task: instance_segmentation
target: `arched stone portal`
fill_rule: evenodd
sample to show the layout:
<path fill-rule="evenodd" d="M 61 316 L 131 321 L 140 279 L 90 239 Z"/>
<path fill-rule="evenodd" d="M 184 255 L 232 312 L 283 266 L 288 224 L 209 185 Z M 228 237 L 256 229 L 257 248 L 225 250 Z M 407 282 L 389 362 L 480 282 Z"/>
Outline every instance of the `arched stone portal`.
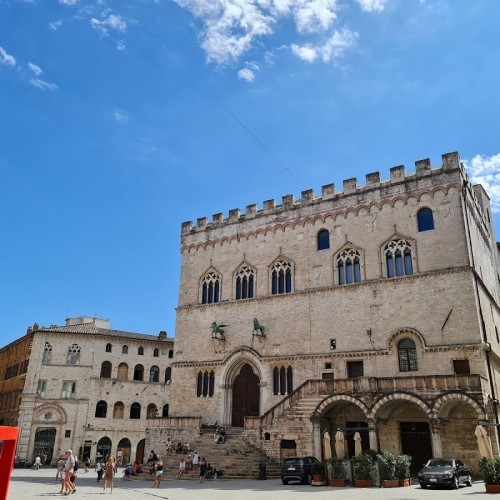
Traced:
<path fill-rule="evenodd" d="M 243 427 L 244 423 L 244 417 L 249 416 L 258 416 L 260 408 L 260 389 L 259 385 L 260 381 L 258 376 L 253 372 L 252 367 L 248 364 L 244 364 L 239 373 L 234 379 L 232 391 L 232 426 L 237 427 Z"/>
<path fill-rule="evenodd" d="M 118 444 L 117 449 L 116 458 L 118 465 L 125 465 L 130 462 L 131 448 L 131 441 L 127 438 L 122 438 Z"/>

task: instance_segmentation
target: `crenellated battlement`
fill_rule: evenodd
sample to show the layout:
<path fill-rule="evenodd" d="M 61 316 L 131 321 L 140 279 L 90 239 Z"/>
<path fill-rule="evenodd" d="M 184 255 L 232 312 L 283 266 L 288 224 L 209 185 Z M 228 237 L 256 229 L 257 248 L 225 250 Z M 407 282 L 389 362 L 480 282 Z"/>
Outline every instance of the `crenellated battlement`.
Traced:
<path fill-rule="evenodd" d="M 230 210 L 227 218 L 221 213 L 214 214 L 210 223 L 207 217 L 198 218 L 195 226 L 192 221 L 182 222 L 181 235 L 217 227 L 223 224 L 228 224 L 245 220 L 250 220 L 260 216 L 278 214 L 288 209 L 305 207 L 332 200 L 338 200 L 354 194 L 361 195 L 383 187 L 388 187 L 424 177 L 430 174 L 436 175 L 443 174 L 458 169 L 464 172 L 458 152 L 442 154 L 442 165 L 433 169 L 429 158 L 415 161 L 415 172 L 411 174 L 406 174 L 404 164 L 390 168 L 390 180 L 382 181 L 379 171 L 366 174 L 365 186 L 358 185 L 357 178 L 350 178 L 343 181 L 342 191 L 337 191 L 334 183 L 323 185 L 321 191 L 321 196 L 316 196 L 315 191 L 311 189 L 302 191 L 300 199 L 296 200 L 293 194 L 289 194 L 282 196 L 281 204 L 277 204 L 275 199 L 264 200 L 261 210 L 256 204 L 247 205 L 244 215 L 239 208 Z"/>

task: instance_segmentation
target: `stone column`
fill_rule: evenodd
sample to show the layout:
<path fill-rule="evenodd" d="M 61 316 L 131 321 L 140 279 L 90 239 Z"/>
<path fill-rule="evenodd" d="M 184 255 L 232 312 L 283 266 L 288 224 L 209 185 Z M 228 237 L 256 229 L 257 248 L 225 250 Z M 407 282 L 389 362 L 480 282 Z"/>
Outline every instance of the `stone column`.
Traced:
<path fill-rule="evenodd" d="M 433 457 L 442 457 L 442 446 L 441 441 L 440 430 L 441 422 L 439 418 L 429 418 L 430 429 L 431 431 L 431 443 L 432 447 Z"/>
<path fill-rule="evenodd" d="M 320 419 L 316 418 L 312 420 L 313 426 L 313 439 L 314 455 L 318 460 L 322 461 L 322 449 L 321 428 L 321 424 Z"/>
<path fill-rule="evenodd" d="M 367 422 L 368 422 L 369 440 L 370 449 L 376 451 L 378 451 L 378 443 L 377 434 L 376 423 L 377 423 L 376 419 L 368 419 Z"/>

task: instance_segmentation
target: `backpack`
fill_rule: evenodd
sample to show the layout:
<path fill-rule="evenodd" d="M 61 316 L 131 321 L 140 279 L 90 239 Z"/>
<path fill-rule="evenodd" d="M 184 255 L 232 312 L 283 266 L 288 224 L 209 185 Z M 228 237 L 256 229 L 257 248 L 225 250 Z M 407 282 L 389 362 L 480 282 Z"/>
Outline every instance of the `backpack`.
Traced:
<path fill-rule="evenodd" d="M 77 472 L 79 468 L 79 463 L 77 458 L 75 456 L 74 460 L 75 464 L 74 462 L 74 472 Z"/>

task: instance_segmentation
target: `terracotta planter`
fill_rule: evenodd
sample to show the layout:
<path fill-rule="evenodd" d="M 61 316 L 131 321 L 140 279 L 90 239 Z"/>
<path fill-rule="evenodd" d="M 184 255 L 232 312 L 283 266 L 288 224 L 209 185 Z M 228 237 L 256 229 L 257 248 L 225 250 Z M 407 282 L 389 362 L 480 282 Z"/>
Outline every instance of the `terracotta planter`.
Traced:
<path fill-rule="evenodd" d="M 329 479 L 329 485 L 333 487 L 346 487 L 348 483 L 348 480 L 346 479 Z"/>
<path fill-rule="evenodd" d="M 317 475 L 313 474 L 313 482 L 318 483 L 324 483 L 326 482 L 325 477 L 324 475 Z"/>
<path fill-rule="evenodd" d="M 371 480 L 366 480 L 356 479 L 354 482 L 356 487 L 363 488 L 371 488 L 373 485 L 373 481 Z"/>
<path fill-rule="evenodd" d="M 399 486 L 402 487 L 407 487 L 411 486 L 411 479 L 409 478 L 405 478 L 407 479 L 400 479 L 399 482 Z"/>
<path fill-rule="evenodd" d="M 383 480 L 382 485 L 382 487 L 387 488 L 392 488 L 399 487 L 400 485 L 400 480 L 396 479 L 394 480 Z"/>
<path fill-rule="evenodd" d="M 486 492 L 489 493 L 500 493 L 500 485 L 492 484 L 485 484 Z"/>

